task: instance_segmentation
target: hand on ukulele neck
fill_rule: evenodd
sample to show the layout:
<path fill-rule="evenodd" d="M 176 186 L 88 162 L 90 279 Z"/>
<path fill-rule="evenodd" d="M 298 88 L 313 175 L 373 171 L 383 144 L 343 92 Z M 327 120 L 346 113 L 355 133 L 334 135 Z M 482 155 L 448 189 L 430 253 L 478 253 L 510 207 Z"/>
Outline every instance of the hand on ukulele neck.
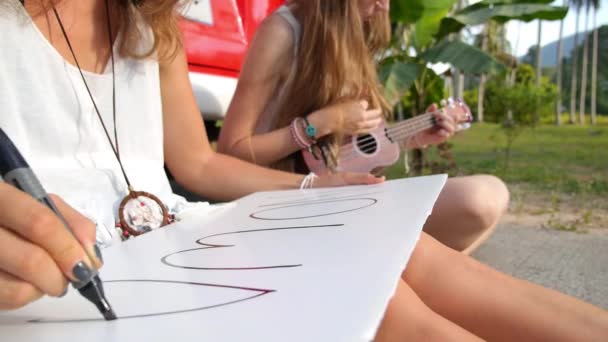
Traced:
<path fill-rule="evenodd" d="M 426 113 L 432 113 L 434 120 L 434 126 L 411 137 L 406 140 L 406 148 L 424 148 L 430 145 L 436 145 L 445 142 L 457 132 L 469 128 L 472 121 L 472 116 L 468 107 L 464 102 L 451 100 L 443 100 L 441 110 L 435 103 L 428 107 Z"/>

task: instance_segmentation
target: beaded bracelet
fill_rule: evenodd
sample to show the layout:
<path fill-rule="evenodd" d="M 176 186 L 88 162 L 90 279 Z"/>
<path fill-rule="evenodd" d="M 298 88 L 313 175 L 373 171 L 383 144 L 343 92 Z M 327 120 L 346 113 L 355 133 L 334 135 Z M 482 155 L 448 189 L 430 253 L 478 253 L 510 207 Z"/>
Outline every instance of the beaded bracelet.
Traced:
<path fill-rule="evenodd" d="M 307 137 L 314 143 L 311 144 L 316 144 L 316 139 L 317 131 L 316 127 L 310 124 L 307 117 L 303 117 L 304 124 L 304 131 Z"/>
<path fill-rule="evenodd" d="M 317 146 L 317 142 L 314 137 L 316 134 L 316 128 L 310 124 L 306 118 L 295 118 L 292 122 L 290 126 L 290 130 L 292 137 L 296 143 L 301 149 L 305 149 L 309 151 L 316 160 L 319 160 L 319 157 L 314 147 Z M 302 126 L 306 136 L 302 137 L 298 128 L 299 121 L 302 121 Z"/>
<path fill-rule="evenodd" d="M 302 149 L 308 149 L 311 145 L 306 139 L 302 138 L 299 132 L 298 127 L 298 122 L 300 118 L 295 118 L 292 122 L 289 128 L 292 138 L 296 144 L 296 145 Z"/>
<path fill-rule="evenodd" d="M 307 122 L 309 121 L 305 118 L 299 117 L 294 119 L 293 123 L 294 125 L 294 130 L 300 140 L 304 142 L 307 147 L 309 147 L 316 144 L 316 140 L 313 135 L 316 135 L 316 129 Z M 304 132 L 304 137 L 299 133 L 302 131 Z M 301 130 L 297 128 L 301 126 Z M 309 134 L 314 133 L 312 136 Z"/>

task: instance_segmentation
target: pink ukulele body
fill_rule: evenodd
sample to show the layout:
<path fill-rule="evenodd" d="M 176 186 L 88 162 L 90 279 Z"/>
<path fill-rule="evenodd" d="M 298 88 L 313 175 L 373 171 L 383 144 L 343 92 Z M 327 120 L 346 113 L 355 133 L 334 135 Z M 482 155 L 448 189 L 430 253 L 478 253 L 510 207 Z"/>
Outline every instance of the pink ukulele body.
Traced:
<path fill-rule="evenodd" d="M 335 172 L 372 172 L 377 169 L 393 165 L 400 157 L 400 143 L 408 138 L 425 130 L 435 126 L 434 113 L 427 113 L 398 123 L 388 128 L 384 123 L 368 134 L 349 137 L 344 145 L 340 146 L 338 157 L 338 166 Z M 452 116 L 459 124 L 459 130 L 469 128 L 472 117 L 468 107 L 464 102 L 450 100 L 441 110 Z M 326 174 L 330 172 L 320 150 L 314 155 L 306 150 L 302 150 L 303 159 L 311 172 L 320 175 Z"/>
<path fill-rule="evenodd" d="M 350 142 L 342 145 L 338 156 L 339 164 L 337 172 L 370 172 L 377 168 L 388 166 L 393 164 L 399 159 L 400 153 L 400 148 L 398 143 L 394 143 L 388 138 L 384 123 L 367 135 L 349 137 Z M 326 174 L 330 171 L 326 166 L 323 158 L 315 158 L 310 152 L 303 150 L 303 157 L 310 171 L 320 175 Z"/>

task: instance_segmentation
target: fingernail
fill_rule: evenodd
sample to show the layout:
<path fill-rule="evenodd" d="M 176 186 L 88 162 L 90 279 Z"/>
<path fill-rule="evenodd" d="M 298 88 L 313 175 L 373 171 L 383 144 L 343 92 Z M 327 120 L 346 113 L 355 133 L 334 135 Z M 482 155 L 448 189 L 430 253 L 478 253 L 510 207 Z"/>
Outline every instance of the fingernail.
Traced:
<path fill-rule="evenodd" d="M 74 266 L 72 271 L 75 278 L 81 282 L 87 282 L 92 277 L 93 273 L 93 272 L 89 266 L 84 263 L 85 262 L 80 261 Z"/>
<path fill-rule="evenodd" d="M 102 264 L 104 263 L 103 258 L 103 256 L 99 247 L 96 243 L 94 246 L 95 253 L 97 257 Z"/>

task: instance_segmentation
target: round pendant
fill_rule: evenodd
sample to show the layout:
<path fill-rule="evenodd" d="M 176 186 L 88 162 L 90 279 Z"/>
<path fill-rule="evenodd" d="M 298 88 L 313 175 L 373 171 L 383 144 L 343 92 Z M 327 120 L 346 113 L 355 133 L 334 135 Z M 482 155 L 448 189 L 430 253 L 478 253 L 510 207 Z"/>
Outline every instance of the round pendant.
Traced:
<path fill-rule="evenodd" d="M 158 198 L 150 193 L 137 191 L 130 191 L 128 195 L 122 200 L 118 211 L 121 228 L 127 230 L 130 234 L 135 236 L 140 235 L 168 224 L 169 220 L 168 212 L 166 208 Z"/>

